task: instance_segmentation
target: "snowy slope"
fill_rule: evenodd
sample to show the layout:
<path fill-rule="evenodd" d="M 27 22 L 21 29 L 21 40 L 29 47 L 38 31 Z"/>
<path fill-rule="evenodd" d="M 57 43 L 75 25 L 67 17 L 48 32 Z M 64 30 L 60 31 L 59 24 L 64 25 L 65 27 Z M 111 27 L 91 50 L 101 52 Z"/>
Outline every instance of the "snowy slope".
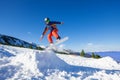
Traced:
<path fill-rule="evenodd" d="M 103 57 L 108 56 L 108 55 L 117 61 L 120 62 L 120 51 L 106 51 L 102 52 L 95 52 L 95 54 L 97 54 Z"/>
<path fill-rule="evenodd" d="M 0 45 L 0 79 L 3 80 L 120 80 L 120 64 L 116 63 L 113 59 L 109 57 L 105 57 L 100 59 L 84 58 L 77 56 L 65 55 L 61 54 L 57 54 L 57 55 L 53 52 L 49 50 L 41 51 L 29 49 L 15 47 L 7 46 Z"/>
<path fill-rule="evenodd" d="M 110 57 L 109 56 L 107 57 L 100 58 L 100 59 L 86 58 L 79 56 L 68 55 L 64 55 L 56 54 L 67 63 L 73 65 L 80 66 L 84 66 L 96 68 L 102 69 L 115 70 L 120 70 L 120 65 L 114 60 Z M 68 57 L 70 58 L 65 58 Z"/>
<path fill-rule="evenodd" d="M 30 48 L 39 49 L 37 48 L 41 49 L 42 48 L 34 43 L 31 43 L 21 40 L 17 38 L 6 35 L 0 34 L 0 44 L 10 45 L 15 46 L 21 47 Z"/>

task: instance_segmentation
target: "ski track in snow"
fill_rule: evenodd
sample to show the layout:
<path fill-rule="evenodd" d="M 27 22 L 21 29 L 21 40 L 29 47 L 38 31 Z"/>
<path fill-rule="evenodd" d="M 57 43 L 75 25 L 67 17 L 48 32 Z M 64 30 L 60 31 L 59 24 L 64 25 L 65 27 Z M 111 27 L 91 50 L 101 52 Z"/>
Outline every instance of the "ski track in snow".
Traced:
<path fill-rule="evenodd" d="M 84 58 L 83 57 L 70 55 L 56 54 L 53 52 L 49 50 L 41 51 L 29 49 L 22 48 L 16 47 L 6 46 L 0 45 L 0 80 L 120 80 L 120 64 L 119 64 L 114 60 L 110 57 L 105 57 L 100 59 Z"/>

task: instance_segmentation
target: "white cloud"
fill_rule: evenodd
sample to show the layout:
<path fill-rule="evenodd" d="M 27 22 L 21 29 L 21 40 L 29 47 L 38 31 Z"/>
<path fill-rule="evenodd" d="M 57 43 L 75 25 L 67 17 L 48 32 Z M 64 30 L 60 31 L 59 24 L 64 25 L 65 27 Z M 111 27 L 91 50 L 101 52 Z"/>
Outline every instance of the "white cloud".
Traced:
<path fill-rule="evenodd" d="M 91 46 L 93 45 L 93 43 L 89 43 L 86 45 Z"/>
<path fill-rule="evenodd" d="M 89 52 L 102 51 L 106 51 L 110 50 L 110 47 L 106 45 L 100 44 L 86 43 L 88 44 L 84 47 L 85 51 Z"/>
<path fill-rule="evenodd" d="M 60 46 L 59 44 L 59 48 L 64 48 L 65 46 L 65 44 L 61 44 Z"/>
<path fill-rule="evenodd" d="M 99 44 L 91 43 L 87 43 L 84 47 L 83 49 L 87 52 L 93 52 L 106 51 L 120 51 L 120 46 L 113 45 L 109 44 Z"/>
<path fill-rule="evenodd" d="M 27 32 L 27 34 L 31 34 L 31 32 Z"/>

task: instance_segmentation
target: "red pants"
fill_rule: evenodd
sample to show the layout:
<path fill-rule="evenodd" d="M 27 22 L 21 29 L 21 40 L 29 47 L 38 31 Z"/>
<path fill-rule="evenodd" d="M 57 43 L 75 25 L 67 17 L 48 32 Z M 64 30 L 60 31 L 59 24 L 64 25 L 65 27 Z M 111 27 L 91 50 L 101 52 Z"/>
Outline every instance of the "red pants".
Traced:
<path fill-rule="evenodd" d="M 58 31 L 59 30 L 55 29 L 53 31 L 48 34 L 48 39 L 49 43 L 53 43 L 52 36 L 54 36 L 57 40 L 58 36 L 59 38 Z"/>

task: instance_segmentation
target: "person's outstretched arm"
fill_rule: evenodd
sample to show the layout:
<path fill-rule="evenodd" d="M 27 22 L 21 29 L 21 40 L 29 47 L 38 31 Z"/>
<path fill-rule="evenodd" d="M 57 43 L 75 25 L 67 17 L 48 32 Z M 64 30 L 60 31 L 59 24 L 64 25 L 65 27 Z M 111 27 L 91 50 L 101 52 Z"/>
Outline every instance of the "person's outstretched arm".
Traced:
<path fill-rule="evenodd" d="M 47 32 L 48 31 L 48 27 L 46 26 L 40 38 L 40 40 L 41 42 L 44 36 Z"/>
<path fill-rule="evenodd" d="M 50 24 L 63 24 L 63 22 L 53 21 L 51 21 Z"/>

